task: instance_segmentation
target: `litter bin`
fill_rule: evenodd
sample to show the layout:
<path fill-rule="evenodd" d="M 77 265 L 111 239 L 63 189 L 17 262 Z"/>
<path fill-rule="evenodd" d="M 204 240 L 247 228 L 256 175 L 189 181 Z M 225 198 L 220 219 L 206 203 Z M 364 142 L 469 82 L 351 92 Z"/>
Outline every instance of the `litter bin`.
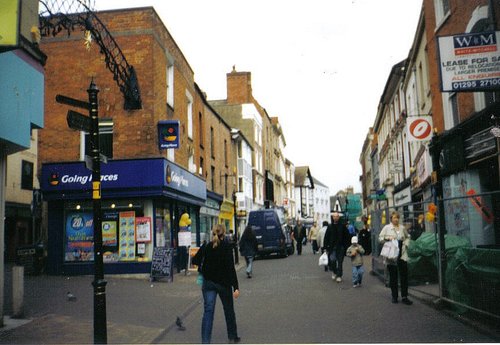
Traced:
<path fill-rule="evenodd" d="M 25 274 L 33 275 L 37 275 L 41 273 L 43 269 L 44 251 L 42 245 L 32 245 L 28 246 L 21 246 L 16 249 L 16 265 L 23 266 Z"/>

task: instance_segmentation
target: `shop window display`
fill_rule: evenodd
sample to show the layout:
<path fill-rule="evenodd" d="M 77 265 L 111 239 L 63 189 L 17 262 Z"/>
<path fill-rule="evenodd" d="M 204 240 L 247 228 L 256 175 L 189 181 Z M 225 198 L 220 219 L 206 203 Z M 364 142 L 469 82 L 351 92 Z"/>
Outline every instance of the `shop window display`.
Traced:
<path fill-rule="evenodd" d="M 118 262 L 151 261 L 152 235 L 152 222 L 151 217 L 144 217 L 142 209 L 135 208 L 133 209 L 123 209 L 123 211 L 113 210 L 103 210 L 101 222 L 102 229 L 103 259 L 105 263 L 114 262 Z M 85 262 L 94 260 L 94 239 L 93 212 L 86 208 L 75 207 L 73 212 L 67 209 L 65 220 L 65 234 L 64 238 L 65 246 L 65 262 Z"/>

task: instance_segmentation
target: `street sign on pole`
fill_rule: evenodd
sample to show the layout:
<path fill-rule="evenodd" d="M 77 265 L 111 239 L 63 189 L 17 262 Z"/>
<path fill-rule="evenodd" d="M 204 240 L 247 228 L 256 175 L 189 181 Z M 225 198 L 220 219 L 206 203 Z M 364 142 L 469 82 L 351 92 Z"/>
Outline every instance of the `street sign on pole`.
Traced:
<path fill-rule="evenodd" d="M 93 170 L 93 159 L 91 156 L 87 155 L 85 155 L 84 158 L 85 165 L 87 169 L 92 170 Z M 108 157 L 105 155 L 101 153 L 100 154 L 100 162 L 105 163 L 105 164 L 108 163 Z"/>
<path fill-rule="evenodd" d="M 89 110 L 90 110 L 90 103 L 83 101 L 75 99 L 62 95 L 56 95 L 56 102 L 84 109 Z"/>
<path fill-rule="evenodd" d="M 68 110 L 67 115 L 67 122 L 69 127 L 75 130 L 90 132 L 92 127 L 92 119 L 89 117 L 80 113 L 70 110 Z"/>

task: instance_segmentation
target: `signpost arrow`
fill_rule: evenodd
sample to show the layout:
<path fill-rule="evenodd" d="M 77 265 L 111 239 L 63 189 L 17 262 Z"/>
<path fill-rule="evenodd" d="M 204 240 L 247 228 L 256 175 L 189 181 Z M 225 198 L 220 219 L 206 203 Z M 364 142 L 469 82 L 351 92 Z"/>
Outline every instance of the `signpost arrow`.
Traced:
<path fill-rule="evenodd" d="M 90 103 L 83 101 L 75 99 L 62 95 L 56 95 L 56 102 L 84 109 L 89 110 L 90 110 Z"/>
<path fill-rule="evenodd" d="M 90 132 L 91 130 L 92 124 L 92 120 L 91 118 L 87 116 L 71 110 L 68 110 L 67 117 L 67 122 L 69 127 L 76 130 Z"/>

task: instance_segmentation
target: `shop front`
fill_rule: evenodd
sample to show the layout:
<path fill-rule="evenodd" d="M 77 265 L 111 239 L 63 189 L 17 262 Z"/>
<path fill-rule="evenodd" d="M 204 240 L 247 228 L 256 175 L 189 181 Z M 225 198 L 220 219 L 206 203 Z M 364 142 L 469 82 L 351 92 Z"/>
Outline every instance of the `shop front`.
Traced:
<path fill-rule="evenodd" d="M 204 206 L 201 207 L 200 212 L 200 238 L 198 244 L 200 245 L 205 242 L 209 242 L 211 238 L 211 231 L 214 226 L 218 223 L 220 212 L 220 206 L 223 200 L 223 196 L 219 194 L 209 191 L 207 191 L 207 199 Z"/>
<path fill-rule="evenodd" d="M 182 214 L 187 213 L 191 220 L 191 241 L 195 246 L 200 228 L 200 209 L 206 202 L 206 186 L 205 181 L 166 159 L 113 160 L 101 165 L 101 210 L 104 268 L 106 274 L 143 273 L 150 273 L 153 251 L 154 247 L 168 247 L 176 249 L 179 242 L 179 223 Z M 49 274 L 89 274 L 93 272 L 94 261 L 92 185 L 91 180 L 92 175 L 83 162 L 51 163 L 42 165 L 42 191 L 44 199 L 47 203 L 48 245 L 47 270 Z"/>
<path fill-rule="evenodd" d="M 226 199 L 222 202 L 220 210 L 219 219 L 219 223 L 225 225 L 226 231 L 228 234 L 232 229 L 234 233 L 234 204 L 233 202 Z"/>

